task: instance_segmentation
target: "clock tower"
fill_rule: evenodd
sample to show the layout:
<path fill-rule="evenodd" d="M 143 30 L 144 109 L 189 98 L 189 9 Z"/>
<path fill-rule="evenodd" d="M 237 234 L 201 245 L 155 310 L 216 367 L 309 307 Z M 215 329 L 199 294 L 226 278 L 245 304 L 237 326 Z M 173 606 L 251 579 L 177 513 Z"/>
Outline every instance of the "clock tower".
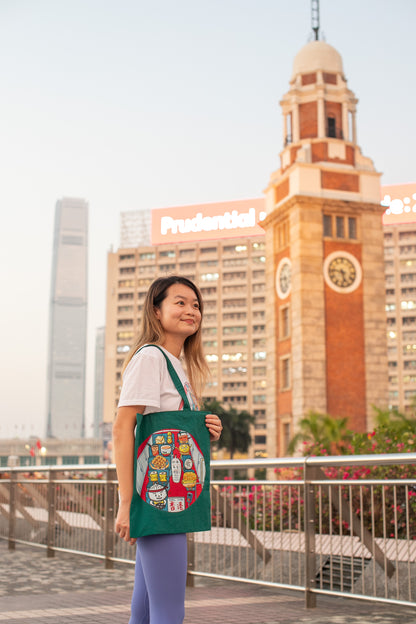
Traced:
<path fill-rule="evenodd" d="M 327 413 L 335 417 L 347 416 L 351 430 L 364 431 L 372 428 L 372 405 L 385 406 L 387 402 L 387 364 L 382 209 L 380 202 L 380 175 L 369 158 L 363 156 L 357 143 L 356 124 L 356 98 L 347 85 L 341 55 L 326 42 L 316 40 L 305 45 L 295 57 L 289 91 L 282 98 L 284 147 L 280 154 L 280 168 L 272 173 L 266 192 L 266 219 L 261 223 L 266 232 L 267 265 L 266 270 L 267 301 L 266 324 L 273 337 L 268 343 L 267 355 L 268 361 L 267 407 L 269 456 L 285 455 L 288 440 L 296 433 L 298 422 L 311 410 Z"/>

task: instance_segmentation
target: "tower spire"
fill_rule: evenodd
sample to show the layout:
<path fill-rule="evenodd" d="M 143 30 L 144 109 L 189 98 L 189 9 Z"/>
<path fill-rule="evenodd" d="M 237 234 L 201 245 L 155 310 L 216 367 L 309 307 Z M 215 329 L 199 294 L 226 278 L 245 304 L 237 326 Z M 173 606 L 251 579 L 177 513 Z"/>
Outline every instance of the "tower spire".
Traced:
<path fill-rule="evenodd" d="M 315 36 L 315 40 L 319 40 L 320 19 L 319 4 L 319 0 L 311 0 L 311 9 L 312 29 L 313 31 Z"/>

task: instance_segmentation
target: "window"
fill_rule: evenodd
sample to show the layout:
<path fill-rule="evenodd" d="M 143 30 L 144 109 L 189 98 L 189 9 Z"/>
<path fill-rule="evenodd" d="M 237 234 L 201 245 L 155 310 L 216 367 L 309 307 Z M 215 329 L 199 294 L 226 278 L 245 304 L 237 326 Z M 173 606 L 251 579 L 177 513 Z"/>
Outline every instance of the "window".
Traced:
<path fill-rule="evenodd" d="M 266 436 L 264 435 L 256 435 L 255 434 L 254 439 L 255 444 L 265 445 L 266 443 Z"/>
<path fill-rule="evenodd" d="M 247 258 L 245 257 L 241 257 L 237 258 L 223 259 L 223 267 L 246 266 L 247 262 Z"/>
<path fill-rule="evenodd" d="M 324 213 L 323 218 L 323 224 L 324 236 L 327 237 L 332 237 L 332 219 L 331 215 L 325 215 Z"/>
<path fill-rule="evenodd" d="M 193 248 L 191 249 L 181 249 L 179 252 L 179 256 L 182 257 L 186 257 L 193 256 L 195 253 L 195 249 Z"/>
<path fill-rule="evenodd" d="M 201 248 L 200 251 L 201 254 L 214 253 L 218 252 L 216 247 L 208 247 L 206 248 Z"/>
<path fill-rule="evenodd" d="M 213 348 L 218 346 L 218 344 L 216 340 L 211 340 L 213 341 L 203 341 L 203 344 L 204 348 Z"/>
<path fill-rule="evenodd" d="M 335 215 L 323 214 L 323 236 L 326 237 L 347 238 L 351 240 L 357 240 L 358 236 L 357 223 L 357 217 L 346 217 L 339 215 Z"/>
<path fill-rule="evenodd" d="M 246 300 L 244 299 L 233 299 L 231 300 L 227 300 L 223 301 L 223 308 L 228 308 L 245 307 L 246 305 Z"/>
<path fill-rule="evenodd" d="M 356 218 L 352 217 L 348 217 L 348 235 L 349 239 L 356 239 L 357 237 L 357 227 Z"/>
<path fill-rule="evenodd" d="M 139 258 L 141 259 L 139 260 L 154 260 L 155 258 L 155 252 L 147 252 L 140 254 Z"/>
<path fill-rule="evenodd" d="M 234 340 L 224 340 L 223 343 L 223 347 L 238 346 L 246 346 L 247 344 L 247 340 L 245 339 L 236 339 Z"/>
<path fill-rule="evenodd" d="M 247 276 L 246 272 L 245 272 L 239 271 L 241 272 L 224 273 L 223 275 L 223 279 L 226 280 L 235 280 L 233 279 L 246 280 Z"/>
<path fill-rule="evenodd" d="M 344 238 L 345 234 L 344 233 L 344 218 L 340 216 L 336 216 L 336 234 L 337 238 Z"/>
<path fill-rule="evenodd" d="M 120 273 L 121 275 L 130 274 L 134 274 L 135 272 L 135 267 L 127 267 L 123 268 L 120 268 Z"/>
<path fill-rule="evenodd" d="M 118 300 L 131 300 L 134 298 L 134 294 L 132 293 L 121 293 L 119 294 L 118 295 Z"/>
<path fill-rule="evenodd" d="M 165 251 L 160 251 L 159 256 L 162 257 L 174 258 L 175 256 L 175 251 L 173 250 L 163 250 Z"/>
<path fill-rule="evenodd" d="M 245 326 L 233 326 L 229 327 L 224 327 L 223 330 L 223 334 L 225 335 L 239 333 L 246 333 L 247 331 L 247 327 Z"/>
<path fill-rule="evenodd" d="M 247 373 L 247 367 L 241 366 L 230 366 L 222 369 L 222 374 L 225 375 L 246 375 Z"/>
<path fill-rule="evenodd" d="M 202 330 L 202 334 L 205 335 L 213 335 L 217 334 L 217 328 L 216 326 L 214 327 L 204 327 Z"/>
<path fill-rule="evenodd" d="M 130 345 L 124 344 L 126 345 L 121 345 L 117 346 L 117 350 L 116 348 L 117 353 L 127 353 L 130 349 Z"/>
<path fill-rule="evenodd" d="M 280 339 L 287 339 L 290 335 L 290 317 L 289 306 L 285 306 L 280 308 Z"/>
<path fill-rule="evenodd" d="M 180 271 L 195 270 L 196 268 L 196 263 L 194 262 L 187 262 L 185 263 L 180 263 L 180 266 L 179 264 Z"/>
<path fill-rule="evenodd" d="M 336 119 L 333 117 L 328 117 L 327 120 L 327 136 L 331 138 L 336 138 Z"/>
<path fill-rule="evenodd" d="M 122 254 L 124 255 L 120 255 L 119 260 L 120 258 L 120 261 L 134 260 L 134 254 Z"/>
<path fill-rule="evenodd" d="M 214 281 L 218 280 L 219 276 L 219 274 L 217 273 L 204 273 L 206 274 L 202 274 L 201 277 L 202 281 Z"/>
<path fill-rule="evenodd" d="M 122 331 L 117 333 L 117 340 L 131 340 L 134 336 L 134 332 L 132 331 Z"/>
<path fill-rule="evenodd" d="M 227 361 L 234 362 L 247 361 L 247 354 L 245 353 L 237 352 L 235 353 L 223 353 L 221 357 L 221 358 L 223 362 L 229 362 Z"/>
<path fill-rule="evenodd" d="M 152 282 L 153 280 L 150 278 L 139 278 L 137 284 L 138 282 L 138 286 L 149 286 Z"/>
<path fill-rule="evenodd" d="M 281 390 L 288 390 L 290 387 L 290 356 L 282 357 L 280 361 L 281 375 L 281 385 L 280 383 Z"/>
<path fill-rule="evenodd" d="M 134 287 L 134 280 L 120 280 L 118 283 L 119 288 L 129 288 Z"/>

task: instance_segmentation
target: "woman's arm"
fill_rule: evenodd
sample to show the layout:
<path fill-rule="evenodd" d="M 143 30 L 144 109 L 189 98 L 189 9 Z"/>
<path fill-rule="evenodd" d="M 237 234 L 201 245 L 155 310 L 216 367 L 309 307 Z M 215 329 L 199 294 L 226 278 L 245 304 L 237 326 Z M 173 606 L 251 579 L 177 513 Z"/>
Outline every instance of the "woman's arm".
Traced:
<path fill-rule="evenodd" d="M 114 456 L 119 484 L 119 508 L 116 520 L 115 531 L 126 541 L 134 544 L 136 540 L 130 537 L 130 506 L 133 493 L 134 457 L 134 431 L 136 424 L 136 414 L 144 412 L 145 406 L 125 406 L 118 409 L 117 415 L 113 427 L 113 438 Z"/>

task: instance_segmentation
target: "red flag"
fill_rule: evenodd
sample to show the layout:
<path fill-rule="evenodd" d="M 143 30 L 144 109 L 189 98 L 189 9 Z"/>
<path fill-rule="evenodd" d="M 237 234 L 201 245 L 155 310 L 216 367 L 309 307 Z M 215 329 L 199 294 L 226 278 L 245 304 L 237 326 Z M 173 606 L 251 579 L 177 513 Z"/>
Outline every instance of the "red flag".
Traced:
<path fill-rule="evenodd" d="M 42 445 L 41 446 L 41 441 L 38 439 L 36 443 L 36 445 L 38 449 L 39 450 L 40 450 Z"/>
<path fill-rule="evenodd" d="M 35 457 L 35 450 L 33 446 L 30 449 L 30 453 L 31 457 Z"/>

